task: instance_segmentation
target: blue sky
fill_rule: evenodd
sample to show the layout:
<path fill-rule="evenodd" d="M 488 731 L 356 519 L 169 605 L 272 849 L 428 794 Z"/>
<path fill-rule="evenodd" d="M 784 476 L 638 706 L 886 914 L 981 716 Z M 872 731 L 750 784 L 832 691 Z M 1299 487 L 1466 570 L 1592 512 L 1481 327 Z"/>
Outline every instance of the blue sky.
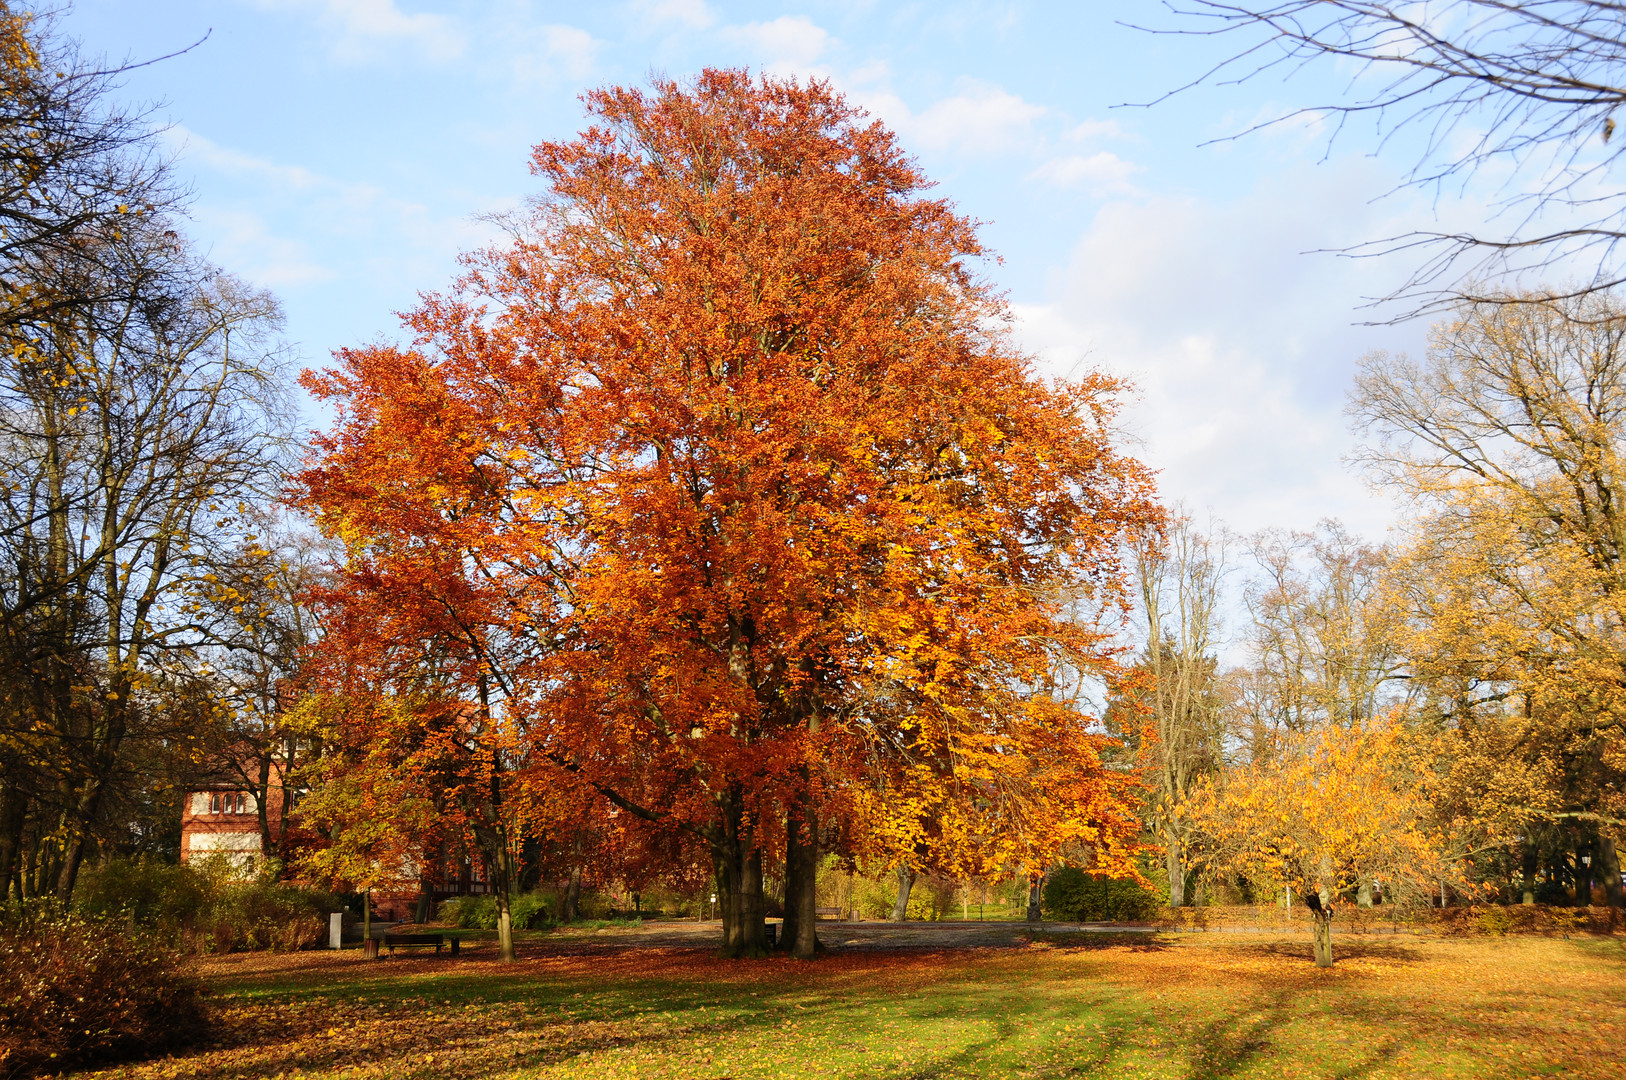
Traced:
<path fill-rule="evenodd" d="M 513 207 L 538 189 L 525 168 L 530 145 L 577 131 L 582 89 L 727 65 L 823 77 L 887 122 L 1004 260 L 986 273 L 1009 293 L 1024 344 L 1055 375 L 1093 366 L 1126 376 L 1139 387 L 1124 424 L 1140 455 L 1161 470 L 1165 495 L 1246 532 L 1272 525 L 1305 529 L 1327 515 L 1379 536 L 1392 510 L 1341 463 L 1350 445 L 1341 403 L 1355 359 L 1373 347 L 1419 351 L 1425 327 L 1363 327 L 1362 299 L 1397 285 L 1406 265 L 1307 253 L 1477 212 L 1466 200 L 1434 205 L 1409 192 L 1381 200 L 1410 160 L 1371 157 L 1361 132 L 1331 147 L 1314 120 L 1295 121 L 1237 141 L 1210 141 L 1333 91 L 1339 71 L 1191 91 L 1151 108 L 1122 108 L 1182 85 L 1220 55 L 1214 41 L 1152 35 L 1119 24 L 1131 20 L 1171 24 L 1153 1 L 730 4 L 705 0 L 635 0 L 594 4 L 402 0 L 77 0 L 63 25 L 92 52 L 145 60 L 208 38 L 184 55 L 131 74 L 124 93 L 158 105 L 194 200 L 193 234 L 219 264 L 276 292 L 288 312 L 288 334 L 305 364 L 321 364 L 332 349 L 397 336 L 395 313 L 452 277 L 457 253 L 494 237 L 481 215 Z"/>

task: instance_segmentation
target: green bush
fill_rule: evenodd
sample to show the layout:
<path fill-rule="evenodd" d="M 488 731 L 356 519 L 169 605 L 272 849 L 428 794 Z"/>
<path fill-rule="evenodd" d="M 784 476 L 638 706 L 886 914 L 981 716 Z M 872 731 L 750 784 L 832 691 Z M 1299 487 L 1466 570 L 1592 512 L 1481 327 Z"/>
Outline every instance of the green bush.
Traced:
<path fill-rule="evenodd" d="M 327 913 L 343 907 L 335 897 L 281 883 L 274 863 L 264 864 L 255 875 L 245 877 L 238 866 L 223 858 L 199 858 L 186 865 L 172 865 L 143 860 L 118 860 L 86 872 L 76 892 L 76 908 L 92 918 L 120 919 L 163 941 L 196 952 L 228 952 L 245 949 L 293 950 L 315 946 L 325 938 Z"/>
<path fill-rule="evenodd" d="M 452 898 L 443 902 L 440 907 L 439 920 L 466 929 L 493 930 L 497 924 L 497 907 L 495 897 L 488 895 Z M 514 895 L 510 902 L 513 929 L 542 929 L 552 925 L 550 921 L 551 895 L 545 892 L 531 892 Z"/>
<path fill-rule="evenodd" d="M 1132 879 L 1116 879 L 1088 873 L 1074 867 L 1064 867 L 1050 874 L 1042 892 L 1042 906 L 1045 916 L 1051 920 L 1077 922 L 1145 922 L 1154 918 L 1162 904 L 1154 892 Z"/>
<path fill-rule="evenodd" d="M 180 955 L 168 944 L 108 920 L 90 918 L 78 913 L 13 910 L 0 925 L 0 1077 L 19 1077 L 158 1052 L 193 1039 L 203 1028 L 197 983 L 183 972 Z"/>

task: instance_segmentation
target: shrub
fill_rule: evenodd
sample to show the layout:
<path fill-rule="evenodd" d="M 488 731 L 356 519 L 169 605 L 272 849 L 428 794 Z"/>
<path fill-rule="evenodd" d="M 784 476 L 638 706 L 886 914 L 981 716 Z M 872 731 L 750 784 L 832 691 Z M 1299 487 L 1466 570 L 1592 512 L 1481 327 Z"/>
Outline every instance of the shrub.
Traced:
<path fill-rule="evenodd" d="M 148 1055 L 188 1041 L 203 1030 L 197 983 L 182 971 L 180 955 L 172 948 L 144 934 L 132 934 L 111 921 L 76 914 L 15 911 L 0 926 L 0 1077 L 19 1077 L 137 1055 Z"/>
<path fill-rule="evenodd" d="M 1116 879 L 1088 873 L 1074 867 L 1064 867 L 1051 873 L 1043 889 L 1042 905 L 1045 915 L 1052 920 L 1083 922 L 1144 922 L 1153 919 L 1161 906 L 1160 898 L 1151 890 L 1131 879 Z"/>
<path fill-rule="evenodd" d="M 318 945 L 326 936 L 326 913 L 343 908 L 336 898 L 279 882 L 276 863 L 265 863 L 254 876 L 245 877 L 238 866 L 223 858 L 200 858 L 186 865 L 171 865 L 142 860 L 118 860 L 86 872 L 76 893 L 76 906 L 90 917 L 126 920 L 154 937 L 196 952 L 228 952 L 241 949 L 295 950 Z"/>
<path fill-rule="evenodd" d="M 495 898 L 489 895 L 452 898 L 443 902 L 440 907 L 439 918 L 441 922 L 451 923 L 463 929 L 495 929 L 497 924 L 497 907 Z M 551 924 L 549 918 L 551 896 L 545 892 L 530 892 L 513 895 L 509 903 L 513 929 L 543 929 Z"/>
<path fill-rule="evenodd" d="M 209 876 L 189 866 L 159 863 L 145 859 L 133 860 L 116 859 L 105 865 L 85 870 L 75 891 L 76 905 L 84 912 L 99 917 L 126 916 L 143 925 L 166 923 L 179 925 L 192 922 L 210 907 L 215 885 Z"/>
<path fill-rule="evenodd" d="M 463 929 L 489 929 L 495 926 L 495 903 L 489 896 L 466 896 L 445 900 L 440 906 L 437 918 L 441 923 L 448 923 Z"/>

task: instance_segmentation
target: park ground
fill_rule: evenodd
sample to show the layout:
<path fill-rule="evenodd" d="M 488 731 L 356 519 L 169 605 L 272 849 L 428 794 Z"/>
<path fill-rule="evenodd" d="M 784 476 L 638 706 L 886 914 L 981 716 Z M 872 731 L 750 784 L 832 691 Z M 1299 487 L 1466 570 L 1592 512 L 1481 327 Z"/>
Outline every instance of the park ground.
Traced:
<path fill-rule="evenodd" d="M 1621 1077 L 1626 1074 L 1626 941 L 1619 937 L 1344 937 L 1333 969 L 1315 968 L 1306 935 L 1040 932 L 990 926 L 881 928 L 832 925 L 820 928 L 835 950 L 817 961 L 721 961 L 706 946 L 713 927 L 654 925 L 635 930 L 528 938 L 515 965 L 500 965 L 488 944 L 465 949 L 461 957 L 418 955 L 367 961 L 357 952 L 231 955 L 199 961 L 217 1024 L 211 1043 L 173 1057 L 82 1074 L 126 1080 L 409 1077 L 468 1078 L 1020 1077 L 1209 1078 Z"/>

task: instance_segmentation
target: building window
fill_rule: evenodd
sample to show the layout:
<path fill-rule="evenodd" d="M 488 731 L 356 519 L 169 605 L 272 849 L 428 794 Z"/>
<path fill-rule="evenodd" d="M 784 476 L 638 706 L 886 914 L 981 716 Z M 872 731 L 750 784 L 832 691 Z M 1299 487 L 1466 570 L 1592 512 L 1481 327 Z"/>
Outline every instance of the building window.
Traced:
<path fill-rule="evenodd" d="M 249 812 L 248 793 L 239 792 L 215 793 L 210 794 L 209 803 L 209 814 L 234 814 L 241 815 Z"/>

